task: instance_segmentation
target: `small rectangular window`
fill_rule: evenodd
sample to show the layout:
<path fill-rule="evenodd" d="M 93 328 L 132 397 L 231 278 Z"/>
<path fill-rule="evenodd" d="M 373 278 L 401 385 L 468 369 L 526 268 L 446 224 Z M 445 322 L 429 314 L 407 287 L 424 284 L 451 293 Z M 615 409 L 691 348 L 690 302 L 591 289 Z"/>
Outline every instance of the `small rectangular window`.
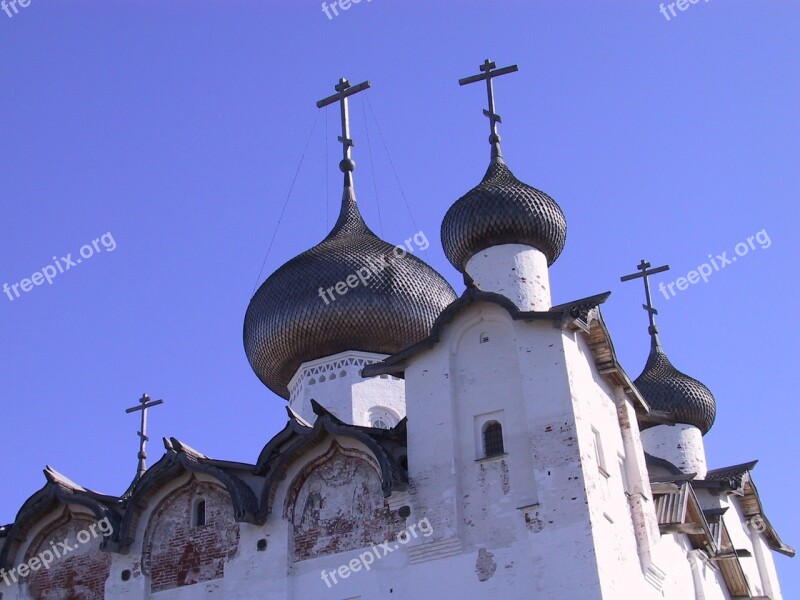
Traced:
<path fill-rule="evenodd" d="M 605 477 L 609 476 L 604 455 L 602 441 L 599 431 L 592 427 L 594 450 L 598 468 Z"/>

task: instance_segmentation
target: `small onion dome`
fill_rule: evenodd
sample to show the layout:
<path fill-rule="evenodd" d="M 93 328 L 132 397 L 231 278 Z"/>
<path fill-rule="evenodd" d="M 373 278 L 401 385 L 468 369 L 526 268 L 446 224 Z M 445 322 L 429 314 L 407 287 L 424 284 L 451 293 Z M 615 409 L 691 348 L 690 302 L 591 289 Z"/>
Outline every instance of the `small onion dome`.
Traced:
<path fill-rule="evenodd" d="M 467 263 L 473 255 L 492 246 L 515 243 L 529 245 L 539 250 L 547 257 L 548 265 L 553 264 L 564 248 L 567 228 L 565 216 L 555 201 L 548 195 L 518 180 L 509 169 L 501 157 L 494 157 L 482 181 L 450 207 L 442 222 L 441 237 L 445 253 L 450 262 L 463 273 Z"/>
<path fill-rule="evenodd" d="M 658 342 L 651 344 L 651 351 L 642 374 L 636 379 L 634 383 L 652 409 L 668 413 L 674 422 L 696 426 L 705 435 L 714 424 L 716 413 L 716 401 L 710 390 L 701 382 L 678 371 L 668 359 Z"/>
<path fill-rule="evenodd" d="M 244 322 L 244 346 L 250 364 L 261 381 L 279 396 L 289 399 L 288 384 L 302 363 L 349 350 L 357 350 L 385 354 L 393 354 L 427 337 L 434 322 L 443 310 L 458 297 L 443 277 L 421 260 L 378 238 L 366 225 L 358 209 L 352 187 L 346 186 L 339 218 L 332 231 L 322 242 L 284 264 L 262 284 L 250 302 Z M 346 292 L 326 291 L 343 282 Z"/>

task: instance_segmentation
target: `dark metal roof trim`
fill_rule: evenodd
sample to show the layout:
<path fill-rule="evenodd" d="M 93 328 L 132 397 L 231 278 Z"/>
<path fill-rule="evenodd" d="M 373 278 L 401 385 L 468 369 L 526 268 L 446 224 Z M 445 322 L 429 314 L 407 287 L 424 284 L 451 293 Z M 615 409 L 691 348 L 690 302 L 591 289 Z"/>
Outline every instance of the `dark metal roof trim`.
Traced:
<path fill-rule="evenodd" d="M 758 517 L 763 524 L 763 533 L 770 548 L 775 551 L 793 558 L 796 554 L 796 550 L 782 541 L 777 531 L 766 516 L 760 496 L 753 480 L 752 476 L 749 472 L 744 480 L 744 497 L 742 501 L 744 508 L 744 514 L 749 518 Z"/>
<path fill-rule="evenodd" d="M 667 460 L 650 454 L 644 451 L 646 466 L 652 466 L 661 467 L 665 469 L 673 475 L 678 476 L 682 476 L 687 475 L 674 464 Z M 657 478 L 651 478 L 651 482 L 657 480 Z M 692 479 L 697 474 L 691 474 Z"/>
<path fill-rule="evenodd" d="M 222 468 L 223 461 L 216 461 L 205 456 L 174 438 L 165 438 L 164 443 L 167 451 L 158 462 L 148 469 L 142 478 L 138 481 L 129 497 L 125 498 L 125 512 L 119 529 L 113 536 L 120 548 L 128 548 L 133 541 L 131 529 L 135 519 L 140 515 L 147 503 L 164 484 L 172 481 L 183 472 L 200 473 L 214 478 L 224 486 L 230 496 L 234 512 L 234 517 L 237 522 L 255 523 L 258 504 L 257 498 L 249 486 L 237 476 Z"/>
<path fill-rule="evenodd" d="M 745 474 L 754 469 L 759 461 L 757 459 L 749 462 L 727 467 L 710 470 L 707 473 L 705 479 L 708 480 L 729 480 L 734 479 L 739 481 L 741 486 L 741 481 Z"/>
<path fill-rule="evenodd" d="M 470 284 L 461 296 L 441 313 L 434 323 L 428 337 L 390 356 L 382 361 L 368 365 L 362 369 L 362 376 L 371 377 L 383 374 L 389 374 L 401 377 L 409 359 L 438 343 L 445 326 L 454 320 L 457 315 L 472 304 L 479 302 L 495 303 L 505 309 L 514 320 L 548 320 L 560 323 L 566 316 L 577 318 L 589 308 L 594 308 L 605 302 L 612 292 L 607 292 L 554 307 L 547 311 L 522 311 L 507 297 L 497 293 L 484 291 Z"/>
<path fill-rule="evenodd" d="M 430 335 L 425 339 L 379 362 L 368 365 L 361 370 L 362 377 L 371 377 L 387 374 L 402 378 L 410 360 L 420 353 L 434 346 L 440 341 L 444 328 L 455 319 L 458 314 L 474 303 L 481 302 L 493 303 L 505 309 L 514 320 L 537 321 L 552 321 L 556 326 L 580 329 L 589 335 L 589 344 L 598 369 L 602 375 L 612 378 L 614 384 L 621 386 L 629 396 L 633 398 L 636 406 L 637 414 L 646 414 L 650 409 L 647 403 L 635 387 L 632 381 L 619 364 L 610 335 L 598 307 L 610 297 L 611 292 L 606 292 L 552 307 L 547 311 L 522 311 L 508 298 L 500 294 L 481 290 L 470 284 L 460 298 L 445 309 L 433 325 Z"/>
<path fill-rule="evenodd" d="M 757 523 L 770 548 L 775 551 L 790 557 L 794 557 L 796 553 L 794 548 L 784 543 L 774 527 L 766 516 L 759 494 L 752 477 L 751 471 L 759 461 L 755 460 L 749 462 L 708 471 L 706 479 L 693 479 L 690 483 L 693 488 L 715 490 L 719 493 L 728 493 L 740 496 L 739 501 L 743 508 L 744 516 L 752 522 Z M 662 480 L 653 479 L 654 485 L 663 485 Z M 686 480 L 687 476 L 675 478 L 675 482 Z M 715 509 L 704 511 L 711 516 L 715 513 Z M 646 454 L 648 465 L 653 457 Z"/>
<path fill-rule="evenodd" d="M 119 510 L 121 506 L 120 499 L 88 490 L 78 485 L 48 466 L 44 471 L 47 482 L 44 487 L 30 497 L 23 505 L 18 513 L 15 522 L 6 529 L 5 536 L 6 540 L 0 552 L 0 568 L 11 569 L 16 557 L 16 553 L 37 521 L 59 504 L 69 505 L 73 504 L 89 509 L 99 521 L 107 518 L 116 532 L 120 521 Z M 101 549 L 110 549 L 110 538 L 104 537 L 101 542 Z"/>

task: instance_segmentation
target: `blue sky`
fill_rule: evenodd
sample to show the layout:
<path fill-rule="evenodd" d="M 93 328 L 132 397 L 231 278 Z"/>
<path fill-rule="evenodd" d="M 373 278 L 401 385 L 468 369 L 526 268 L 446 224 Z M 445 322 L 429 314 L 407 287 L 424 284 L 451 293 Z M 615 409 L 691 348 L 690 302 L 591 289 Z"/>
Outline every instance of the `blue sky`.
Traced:
<path fill-rule="evenodd" d="M 482 177 L 489 156 L 484 87 L 457 85 L 487 57 L 521 70 L 496 82 L 504 155 L 518 177 L 555 197 L 568 217 L 567 249 L 550 271 L 556 304 L 611 289 L 604 311 L 619 356 L 630 376 L 638 376 L 649 350 L 641 284 L 619 282 L 643 257 L 673 269 L 654 281 L 672 282 L 718 254 L 735 255 L 736 245 L 763 230 L 770 240 L 669 299 L 655 293 L 663 344 L 675 366 L 707 383 L 718 400 L 718 420 L 705 440 L 712 468 L 760 458 L 755 477 L 770 518 L 788 544 L 800 544 L 793 499 L 799 494 L 795 472 L 797 322 L 791 308 L 797 272 L 800 6 L 793 2 L 717 0 L 695 4 L 667 20 L 653 0 L 606 2 L 433 2 L 371 0 L 328 20 L 317 1 L 33 1 L 10 19 L 0 11 L 0 285 L 17 283 L 89 243 L 93 256 L 12 300 L 0 294 L 0 370 L 5 458 L 0 464 L 0 522 L 11 522 L 24 500 L 41 486 L 46 463 L 87 487 L 122 494 L 135 473 L 138 420 L 124 412 L 144 391 L 167 402 L 151 416 L 151 463 L 161 455 L 160 437 L 173 436 L 211 456 L 250 462 L 285 421 L 285 402 L 271 394 L 252 373 L 241 346 L 244 313 L 307 140 L 308 150 L 261 278 L 323 238 L 334 219 L 341 191 L 337 109 L 317 111 L 315 101 L 330 94 L 338 77 L 372 81 L 373 88 L 352 101 L 357 193 L 366 220 L 386 240 L 399 243 L 421 229 L 432 242 L 423 257 L 462 291 L 461 277 L 445 259 L 438 240 L 439 224 L 448 207 Z M 800 595 L 800 574 L 789 559 L 777 558 L 786 597 Z M 105 233 L 115 242 L 112 252 L 98 241 Z"/>

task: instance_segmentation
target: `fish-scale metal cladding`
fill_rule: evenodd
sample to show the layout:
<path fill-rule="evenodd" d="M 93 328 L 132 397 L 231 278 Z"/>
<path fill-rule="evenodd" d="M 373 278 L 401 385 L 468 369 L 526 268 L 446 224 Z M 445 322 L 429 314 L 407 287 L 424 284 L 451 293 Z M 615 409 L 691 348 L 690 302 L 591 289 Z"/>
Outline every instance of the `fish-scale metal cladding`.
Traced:
<path fill-rule="evenodd" d="M 463 272 L 468 261 L 475 253 L 496 245 L 516 243 L 529 245 L 544 253 L 550 266 L 559 256 L 565 245 L 567 225 L 565 216 L 558 205 L 550 196 L 518 180 L 501 159 L 494 159 L 490 165 L 481 183 L 466 194 L 450 207 L 441 225 L 441 238 L 446 256 L 457 269 Z"/>
<path fill-rule="evenodd" d="M 260 380 L 275 393 L 285 398 L 289 398 L 288 383 L 302 363 L 348 350 L 356 350 L 392 354 L 425 338 L 439 314 L 456 298 L 456 294 L 443 277 L 421 260 L 378 238 L 363 221 L 351 190 L 346 189 L 339 221 L 325 240 L 283 265 L 263 283 L 250 302 L 244 324 L 244 344 L 248 360 Z M 359 272 L 365 277 L 366 285 L 360 279 L 342 295 L 333 290 L 333 299 L 327 293 L 328 289 L 357 276 Z M 328 301 L 320 296 L 321 287 Z"/>
<path fill-rule="evenodd" d="M 697 426 L 704 435 L 711 429 L 716 416 L 716 401 L 710 390 L 701 382 L 677 370 L 670 362 L 659 345 L 652 349 L 642 374 L 635 380 L 635 384 L 652 409 L 669 413 L 674 422 Z"/>

